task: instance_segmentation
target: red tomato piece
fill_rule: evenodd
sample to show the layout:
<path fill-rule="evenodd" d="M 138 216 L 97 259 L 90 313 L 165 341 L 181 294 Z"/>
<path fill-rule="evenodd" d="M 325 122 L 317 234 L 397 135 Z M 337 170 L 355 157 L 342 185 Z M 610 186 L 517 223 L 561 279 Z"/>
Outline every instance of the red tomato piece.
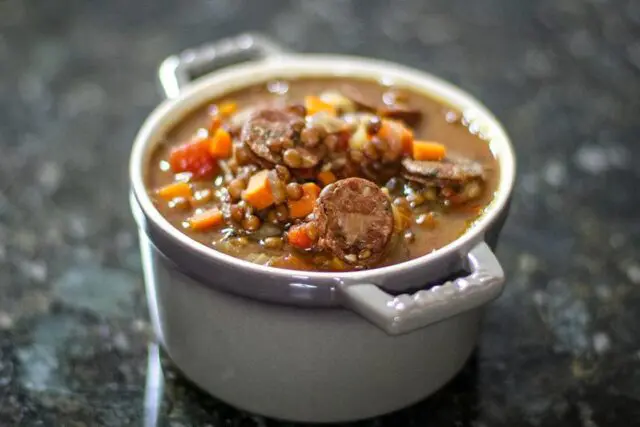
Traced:
<path fill-rule="evenodd" d="M 218 171 L 218 165 L 216 159 L 210 154 L 209 145 L 210 141 L 206 138 L 201 138 L 181 145 L 172 149 L 169 157 L 169 161 L 171 168 L 174 172 L 191 172 L 195 178 L 205 178 L 213 176 Z"/>

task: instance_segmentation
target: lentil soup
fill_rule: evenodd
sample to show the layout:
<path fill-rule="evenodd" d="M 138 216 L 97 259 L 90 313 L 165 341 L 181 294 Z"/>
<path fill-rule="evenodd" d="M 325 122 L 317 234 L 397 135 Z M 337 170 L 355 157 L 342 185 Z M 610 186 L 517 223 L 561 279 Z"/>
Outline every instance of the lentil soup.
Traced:
<path fill-rule="evenodd" d="M 498 166 L 486 140 L 469 130 L 460 112 L 436 100 L 404 88 L 388 87 L 373 81 L 329 78 L 273 81 L 234 92 L 205 104 L 177 124 L 155 149 L 146 171 L 146 185 L 155 206 L 170 223 L 192 238 L 215 249 L 255 263 L 298 270 L 343 271 L 373 268 L 403 262 L 429 253 L 457 239 L 491 202 L 498 183 Z"/>

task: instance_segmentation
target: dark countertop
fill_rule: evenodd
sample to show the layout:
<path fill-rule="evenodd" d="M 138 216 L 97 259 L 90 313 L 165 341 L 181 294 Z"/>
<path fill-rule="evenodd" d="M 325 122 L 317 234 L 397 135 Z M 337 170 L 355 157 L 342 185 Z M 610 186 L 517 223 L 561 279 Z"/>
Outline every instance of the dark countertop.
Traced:
<path fill-rule="evenodd" d="M 488 311 L 484 333 L 474 358 L 452 383 L 423 404 L 360 426 L 640 426 L 640 268 L 639 173 L 632 161 L 640 157 L 640 4 L 637 0 L 447 1 L 327 1 L 255 2 L 232 0 L 183 2 L 167 1 L 52 2 L 32 0 L 2 0 L 0 6 L 0 426 L 268 426 L 278 424 L 244 415 L 200 393 L 177 375 L 168 361 L 163 372 L 149 334 L 135 231 L 127 205 L 127 159 L 136 128 L 160 99 L 155 83 L 155 67 L 163 57 L 186 47 L 246 30 L 261 30 L 300 51 L 346 52 L 388 59 L 427 70 L 453 81 L 483 100 L 509 128 L 519 159 L 519 177 L 511 213 L 498 253 L 509 278 L 506 292 Z"/>

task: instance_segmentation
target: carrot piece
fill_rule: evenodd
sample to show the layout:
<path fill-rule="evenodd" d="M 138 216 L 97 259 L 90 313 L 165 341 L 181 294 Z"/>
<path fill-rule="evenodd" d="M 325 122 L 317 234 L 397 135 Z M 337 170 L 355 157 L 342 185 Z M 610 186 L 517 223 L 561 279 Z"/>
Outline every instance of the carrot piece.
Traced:
<path fill-rule="evenodd" d="M 237 111 L 237 104 L 234 102 L 227 101 L 229 102 L 224 102 L 219 105 L 212 105 L 209 110 L 210 120 L 208 129 L 210 134 L 214 134 L 222 125 L 222 121 L 230 116 Z"/>
<path fill-rule="evenodd" d="M 222 128 L 218 128 L 213 135 L 210 140 L 209 150 L 211 155 L 215 158 L 220 159 L 225 159 L 231 157 L 232 151 L 232 140 L 230 134 L 226 130 Z"/>
<path fill-rule="evenodd" d="M 217 226 L 222 224 L 224 220 L 224 217 L 221 211 L 217 208 L 212 208 L 205 211 L 195 215 L 189 218 L 188 222 L 190 227 L 195 230 L 200 231 L 206 230 Z"/>
<path fill-rule="evenodd" d="M 412 153 L 415 160 L 425 160 L 438 161 L 444 158 L 446 153 L 446 149 L 444 145 L 436 142 L 428 141 L 424 141 L 414 140 L 413 145 Z"/>
<path fill-rule="evenodd" d="M 222 120 L 219 114 L 216 112 L 211 116 L 211 120 L 209 124 L 209 128 L 208 129 L 210 134 L 214 134 L 221 126 L 222 124 Z"/>
<path fill-rule="evenodd" d="M 269 171 L 265 169 L 258 172 L 256 174 L 252 175 L 246 188 L 242 194 L 242 199 L 257 209 L 263 209 L 273 204 L 274 203 L 274 199 L 268 177 Z"/>
<path fill-rule="evenodd" d="M 288 201 L 289 215 L 293 218 L 303 218 L 312 212 L 315 206 L 315 202 L 320 192 L 320 187 L 314 183 L 308 182 L 302 185 L 303 195 L 299 200 L 294 201 L 292 200 Z"/>
<path fill-rule="evenodd" d="M 192 194 L 191 188 L 188 183 L 184 182 L 174 182 L 176 183 L 169 184 L 157 190 L 156 194 L 166 201 L 169 201 L 175 198 L 179 197 L 184 198 L 188 200 L 191 198 Z"/>
<path fill-rule="evenodd" d="M 218 107 L 218 111 L 221 116 L 226 117 L 227 117 L 233 114 L 237 111 L 237 104 L 234 102 L 229 101 L 221 103 Z"/>
<path fill-rule="evenodd" d="M 320 112 L 325 112 L 332 116 L 336 116 L 337 112 L 334 106 L 321 100 L 320 98 L 316 96 L 309 95 L 304 97 L 304 103 L 306 110 L 306 115 L 313 115 Z"/>
<path fill-rule="evenodd" d="M 409 154 L 407 153 L 411 153 L 414 140 L 414 136 L 412 130 L 406 127 L 403 127 L 402 135 L 401 139 L 402 139 L 403 152 Z"/>
<path fill-rule="evenodd" d="M 402 146 L 403 153 L 411 153 L 412 145 L 414 138 L 412 130 L 405 126 L 400 122 L 384 119 L 377 135 L 378 137 L 390 142 L 399 141 Z"/>
<path fill-rule="evenodd" d="M 393 134 L 394 133 L 392 127 L 389 120 L 382 120 L 382 122 L 378 131 L 376 135 L 381 138 L 386 140 L 390 138 Z"/>
<path fill-rule="evenodd" d="M 198 138 L 172 149 L 169 156 L 169 162 L 173 172 L 191 172 L 195 178 L 205 178 L 214 175 L 218 169 L 217 161 L 213 158 L 209 152 L 209 138 Z"/>
<path fill-rule="evenodd" d="M 324 187 L 336 181 L 336 177 L 334 173 L 328 170 L 326 171 L 321 171 L 318 175 L 317 177 Z"/>
<path fill-rule="evenodd" d="M 287 239 L 289 244 L 299 249 L 305 250 L 311 248 L 314 242 L 308 235 L 306 229 L 306 225 L 302 224 L 290 228 L 287 233 Z"/>
<path fill-rule="evenodd" d="M 319 186 L 312 182 L 308 182 L 301 185 L 304 193 L 306 194 L 310 194 L 313 198 L 313 199 L 317 198 L 321 190 Z"/>

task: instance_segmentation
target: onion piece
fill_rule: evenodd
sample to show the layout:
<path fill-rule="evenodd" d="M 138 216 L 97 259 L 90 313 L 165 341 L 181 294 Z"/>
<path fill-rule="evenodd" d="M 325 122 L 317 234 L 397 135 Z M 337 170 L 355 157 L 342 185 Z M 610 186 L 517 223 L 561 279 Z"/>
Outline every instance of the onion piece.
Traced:
<path fill-rule="evenodd" d="M 241 128 L 249 118 L 256 108 L 251 107 L 247 107 L 233 114 L 229 120 L 230 125 L 233 127 Z"/>
<path fill-rule="evenodd" d="M 356 131 L 351 136 L 349 140 L 349 148 L 352 150 L 356 150 L 363 151 L 366 143 L 370 139 L 366 129 L 366 124 L 365 126 L 362 122 L 358 127 Z"/>
<path fill-rule="evenodd" d="M 377 116 L 373 114 L 365 112 L 357 112 L 355 113 L 345 114 L 341 117 L 345 122 L 351 125 L 358 126 L 361 124 L 366 124 L 372 119 L 376 118 Z"/>
<path fill-rule="evenodd" d="M 335 91 L 325 91 L 320 94 L 320 99 L 325 102 L 331 105 L 342 113 L 350 113 L 355 111 L 356 107 L 354 102 L 339 92 Z"/>
<path fill-rule="evenodd" d="M 328 134 L 339 132 L 346 129 L 347 125 L 344 120 L 337 117 L 332 116 L 326 112 L 319 112 L 306 118 L 306 123 L 307 127 L 323 127 Z"/>

